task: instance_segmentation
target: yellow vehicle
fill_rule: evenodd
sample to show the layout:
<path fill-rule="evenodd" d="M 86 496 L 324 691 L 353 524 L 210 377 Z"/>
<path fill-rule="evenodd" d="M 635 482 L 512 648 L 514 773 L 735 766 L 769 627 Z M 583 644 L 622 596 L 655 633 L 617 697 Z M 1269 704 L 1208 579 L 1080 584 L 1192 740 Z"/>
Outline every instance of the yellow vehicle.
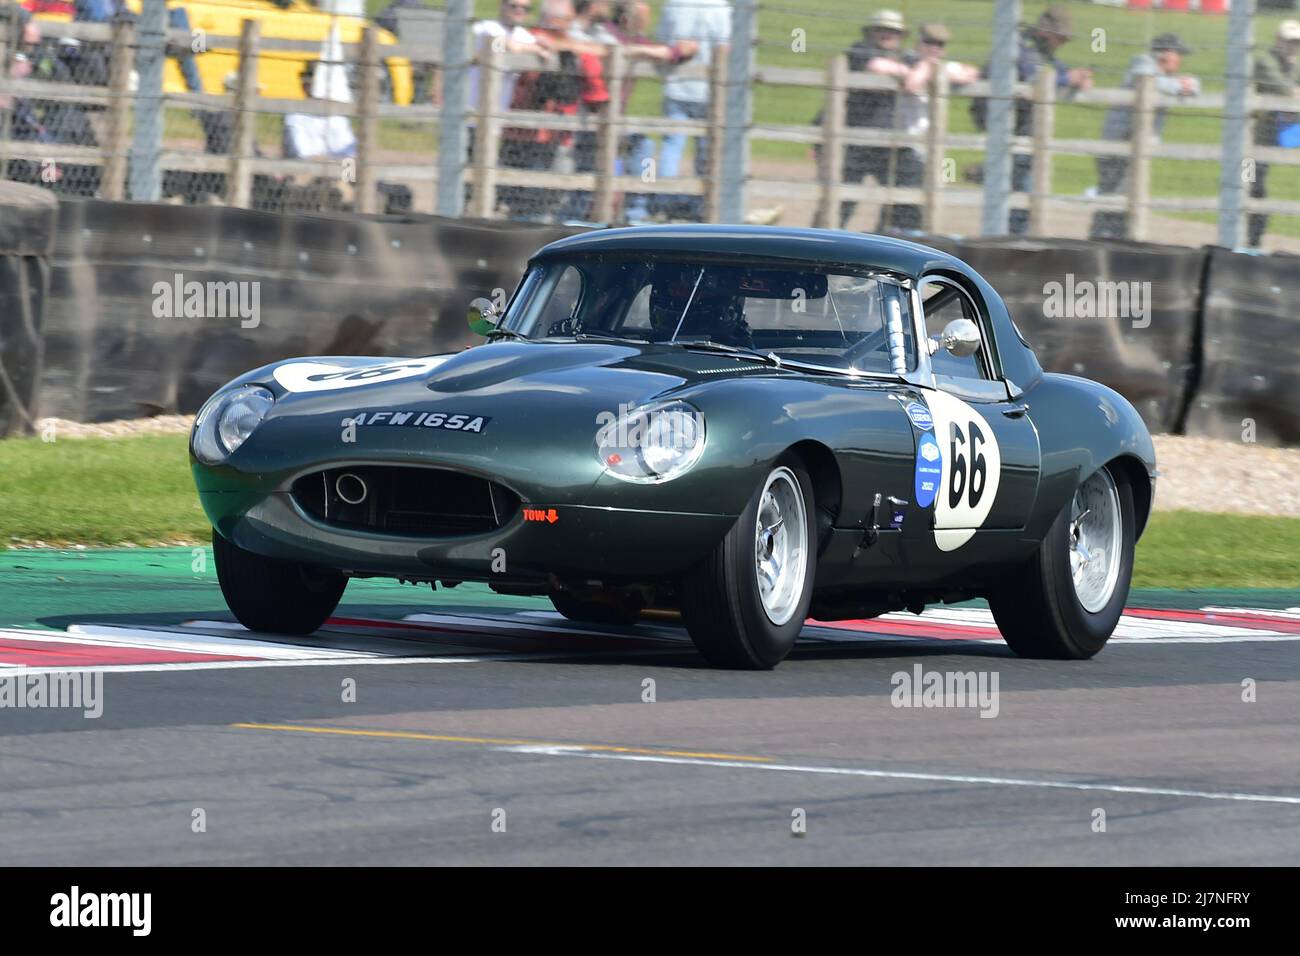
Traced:
<path fill-rule="evenodd" d="M 342 44 L 359 43 L 366 20 L 356 17 L 331 15 L 302 0 L 188 0 L 182 3 L 168 1 L 168 8 L 185 7 L 192 30 L 201 30 L 208 37 L 207 52 L 194 55 L 205 92 L 220 95 L 226 76 L 238 68 L 237 43 L 233 40 L 215 40 L 219 37 L 232 38 L 240 36 L 242 20 L 253 19 L 261 22 L 261 37 L 310 41 L 317 45 L 328 37 L 333 23 L 337 21 Z M 259 58 L 258 77 L 262 97 L 278 99 L 304 99 L 300 78 L 305 63 L 320 58 L 318 47 L 312 50 L 265 50 Z M 383 59 L 385 69 L 381 77 L 381 96 L 399 104 L 410 104 L 413 91 L 411 63 L 405 58 L 393 56 Z M 66 21 L 72 19 L 72 3 L 29 0 L 25 4 L 39 21 Z M 165 66 L 164 91 L 178 93 L 187 92 L 177 61 L 169 57 Z M 388 30 L 377 29 L 378 44 L 395 45 L 398 39 Z M 127 8 L 139 15 L 142 0 L 126 0 Z M 58 35 L 48 26 L 42 30 L 47 35 Z"/>

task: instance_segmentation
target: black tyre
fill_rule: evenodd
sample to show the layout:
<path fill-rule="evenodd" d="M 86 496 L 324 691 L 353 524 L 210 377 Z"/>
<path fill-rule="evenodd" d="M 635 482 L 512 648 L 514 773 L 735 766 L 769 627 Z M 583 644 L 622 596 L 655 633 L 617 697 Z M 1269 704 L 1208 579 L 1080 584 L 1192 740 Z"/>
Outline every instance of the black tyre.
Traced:
<path fill-rule="evenodd" d="M 620 595 L 611 595 L 607 601 L 597 601 L 583 600 L 566 591 L 554 591 L 548 596 L 556 610 L 567 619 L 578 622 L 611 625 L 632 625 L 638 620 L 641 608 L 640 602 L 624 598 Z"/>
<path fill-rule="evenodd" d="M 227 605 L 240 623 L 250 630 L 281 634 L 304 635 L 316 631 L 335 610 L 346 587 L 347 578 L 340 573 L 261 556 L 238 547 L 214 531 L 213 548 L 218 580 Z"/>
<path fill-rule="evenodd" d="M 1118 623 L 1128 596 L 1133 566 L 1135 527 L 1132 488 L 1122 473 L 1104 466 L 1087 479 L 1058 516 L 1036 554 L 1019 573 L 1008 576 L 1009 585 L 989 595 L 990 609 L 1007 644 L 1021 657 L 1054 659 L 1088 659 L 1101 650 Z"/>
<path fill-rule="evenodd" d="M 710 555 L 683 578 L 681 589 L 681 612 L 689 633 L 699 652 L 714 666 L 741 669 L 771 669 L 789 654 L 806 619 L 812 595 L 815 558 L 813 519 L 815 512 L 811 479 L 799 461 L 791 459 L 781 461 L 771 470 L 734 525 Z"/>

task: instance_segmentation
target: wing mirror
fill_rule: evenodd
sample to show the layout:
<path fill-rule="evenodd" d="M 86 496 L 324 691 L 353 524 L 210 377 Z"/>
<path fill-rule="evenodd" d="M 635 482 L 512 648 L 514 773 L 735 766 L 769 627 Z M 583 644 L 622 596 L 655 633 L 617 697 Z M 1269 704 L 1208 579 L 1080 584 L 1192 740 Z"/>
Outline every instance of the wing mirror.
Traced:
<path fill-rule="evenodd" d="M 480 335 L 486 335 L 495 329 L 501 317 L 497 310 L 496 306 L 490 299 L 479 297 L 470 301 L 468 313 L 468 324 L 472 331 Z"/>
<path fill-rule="evenodd" d="M 982 344 L 979 328 L 972 320 L 962 318 L 955 319 L 947 324 L 938 338 L 930 340 L 930 353 L 934 354 L 939 348 L 947 349 L 953 356 L 960 358 L 972 355 L 979 350 Z"/>

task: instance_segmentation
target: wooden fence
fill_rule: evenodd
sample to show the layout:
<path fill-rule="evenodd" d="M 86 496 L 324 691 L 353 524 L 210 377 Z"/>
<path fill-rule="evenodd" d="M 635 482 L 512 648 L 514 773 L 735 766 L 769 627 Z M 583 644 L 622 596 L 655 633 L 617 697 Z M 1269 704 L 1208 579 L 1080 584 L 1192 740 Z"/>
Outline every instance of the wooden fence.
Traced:
<path fill-rule="evenodd" d="M 592 192 L 594 221 L 612 221 L 619 193 L 670 193 L 703 196 L 708 220 L 716 219 L 721 176 L 717 148 L 708 174 L 655 181 L 614 172 L 619 140 L 628 133 L 706 135 L 722 141 L 725 68 L 720 60 L 712 70 L 684 64 L 676 75 L 708 79 L 714 107 L 705 121 L 623 115 L 623 84 L 664 76 L 652 63 L 628 58 L 624 47 L 611 47 L 603 64 L 611 98 L 604 111 L 573 116 L 499 109 L 500 85 L 504 73 L 558 69 L 530 56 L 486 51 L 480 58 L 479 102 L 469 104 L 465 121 L 475 129 L 474 158 L 464 173 L 472 188 L 468 215 L 492 217 L 499 185 Z M 824 91 L 821 125 L 752 123 L 749 138 L 819 146 L 824 160 L 815 176 L 796 182 L 751 176 L 746 185 L 749 197 L 814 202 L 830 223 L 841 200 L 919 204 L 925 232 L 943 233 L 948 209 L 983 204 L 983 190 L 951 181 L 944 162 L 949 150 L 984 150 L 985 135 L 952 133 L 948 120 L 953 97 L 942 74 L 932 80 L 928 95 L 929 128 L 923 137 L 898 130 L 846 126 L 844 108 L 853 90 L 898 90 L 892 79 L 851 71 L 843 54 L 820 69 L 757 66 L 750 85 L 798 87 Z M 256 114 L 342 114 L 352 118 L 357 136 L 356 201 L 359 212 L 375 212 L 378 181 L 433 182 L 438 174 L 435 155 L 413 162 L 377 162 L 381 121 L 440 122 L 444 110 L 430 102 L 402 105 L 380 102 L 380 71 L 395 57 L 438 68 L 437 52 L 400 44 L 379 46 L 374 29 L 367 29 L 360 44 L 343 44 L 344 61 L 356 65 L 359 94 L 352 103 L 262 97 L 254 80 L 258 56 L 279 51 L 319 51 L 317 42 L 261 38 L 257 22 L 245 21 L 241 37 L 208 37 L 209 49 L 238 49 L 240 84 L 231 94 L 165 94 L 164 106 L 238 111 L 231 155 L 214 155 L 162 147 L 162 169 L 226 174 L 226 202 L 248 206 L 253 174 L 339 176 L 339 162 L 255 156 Z M 1151 240 L 1150 212 L 1218 212 L 1219 196 L 1153 197 L 1151 190 L 1152 162 L 1158 159 L 1221 161 L 1221 144 L 1161 143 L 1154 138 L 1155 110 L 1168 106 L 1224 112 L 1223 94 L 1170 98 L 1156 93 L 1153 76 L 1141 77 L 1135 89 L 1095 89 L 1077 94 L 1070 103 L 1133 109 L 1132 141 L 1071 139 L 1055 136 L 1056 92 L 1052 71 L 1040 71 L 1035 84 L 1017 84 L 1015 96 L 1033 101 L 1033 134 L 1012 139 L 1013 151 L 1032 157 L 1033 191 L 1011 196 L 1011 208 L 1028 208 L 1031 235 L 1052 236 L 1053 214 L 1078 207 L 1126 211 L 1129 239 Z M 70 101 L 106 110 L 102 149 L 12 140 L 6 123 L 0 125 L 0 162 L 22 159 L 103 166 L 102 193 L 108 199 L 123 198 L 134 97 L 128 86 L 136 49 L 130 25 L 59 23 L 57 34 L 113 46 L 109 86 L 96 87 L 0 77 L 0 95 Z M 502 129 L 509 127 L 594 132 L 598 160 L 596 172 L 563 173 L 502 167 L 496 162 Z M 919 188 L 842 183 L 843 150 L 851 145 L 915 149 L 924 159 L 926 173 Z M 1065 196 L 1052 193 L 1052 158 L 1063 155 L 1128 157 L 1127 193 L 1121 195 Z M 1300 201 L 1249 198 L 1247 176 L 1230 170 L 1241 182 L 1243 211 L 1300 216 Z M 1256 164 L 1300 165 L 1300 150 L 1246 145 L 1246 155 Z M 1250 95 L 1249 110 L 1295 111 L 1296 99 Z M 988 96 L 988 84 L 983 81 L 960 88 L 961 96 Z M 169 30 L 171 40 L 189 45 L 189 34 Z M 12 39 L 0 37 L 0 56 Z"/>

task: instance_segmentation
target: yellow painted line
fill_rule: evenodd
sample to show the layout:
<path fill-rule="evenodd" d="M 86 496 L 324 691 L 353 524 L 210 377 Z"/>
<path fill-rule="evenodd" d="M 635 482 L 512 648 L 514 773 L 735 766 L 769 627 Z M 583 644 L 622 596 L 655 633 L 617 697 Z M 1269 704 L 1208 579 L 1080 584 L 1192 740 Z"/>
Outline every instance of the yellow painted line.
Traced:
<path fill-rule="evenodd" d="M 594 752 L 614 753 L 758 763 L 772 763 L 772 758 L 756 756 L 631 747 L 603 744 L 586 744 L 567 742 L 551 742 L 521 739 L 440 735 L 415 732 L 371 730 L 364 729 L 306 726 L 282 724 L 236 723 L 229 726 L 238 729 L 293 732 L 343 736 L 348 736 L 501 746 L 516 746 L 568 748 Z"/>

